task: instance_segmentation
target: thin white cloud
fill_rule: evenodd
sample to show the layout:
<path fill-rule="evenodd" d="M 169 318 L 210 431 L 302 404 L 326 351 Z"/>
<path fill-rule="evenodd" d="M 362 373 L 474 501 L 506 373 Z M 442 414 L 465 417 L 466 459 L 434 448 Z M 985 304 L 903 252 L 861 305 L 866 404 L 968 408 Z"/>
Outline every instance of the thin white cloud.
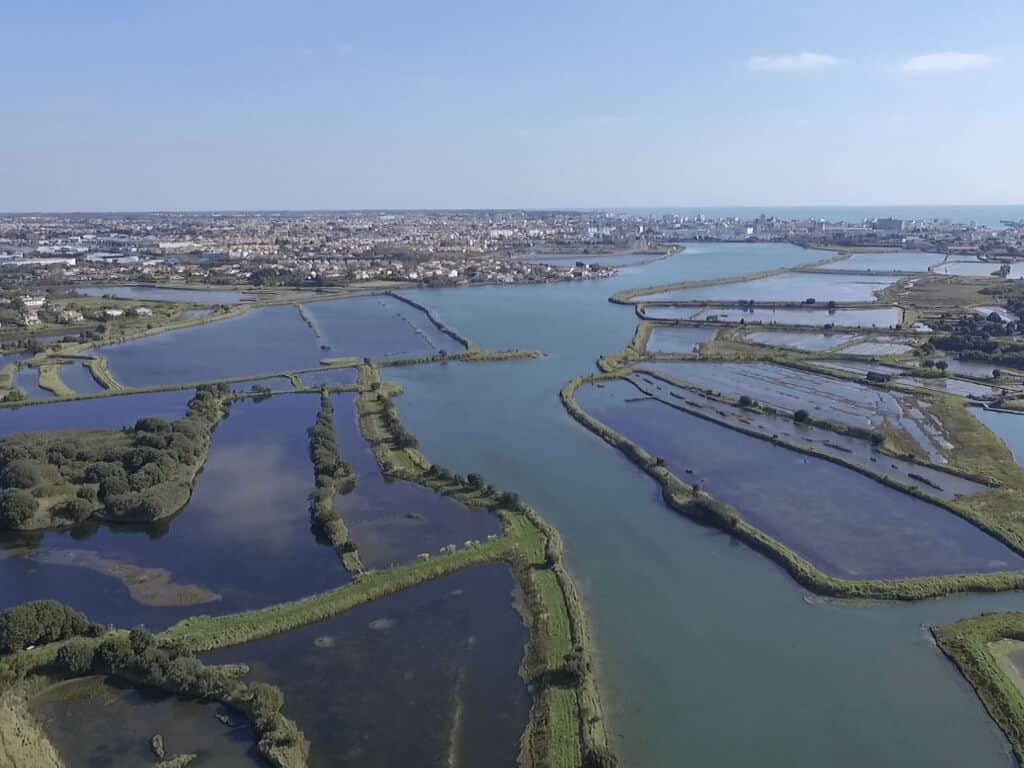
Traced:
<path fill-rule="evenodd" d="M 941 52 L 912 57 L 903 64 L 903 71 L 912 74 L 928 74 L 958 72 L 988 67 L 996 62 L 996 58 L 990 55 L 958 52 Z"/>
<path fill-rule="evenodd" d="M 826 54 L 803 52 L 804 53 L 769 56 L 753 56 L 748 59 L 747 66 L 749 71 L 756 72 L 809 72 L 825 70 L 835 65 L 837 61 L 835 57 Z"/>

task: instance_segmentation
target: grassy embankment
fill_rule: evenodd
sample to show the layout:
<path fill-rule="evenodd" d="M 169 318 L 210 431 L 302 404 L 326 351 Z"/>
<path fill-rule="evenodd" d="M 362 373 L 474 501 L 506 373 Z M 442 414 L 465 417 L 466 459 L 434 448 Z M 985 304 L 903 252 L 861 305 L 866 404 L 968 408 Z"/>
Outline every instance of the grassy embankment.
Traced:
<path fill-rule="evenodd" d="M 521 588 L 530 637 L 522 670 L 535 695 L 529 725 L 522 741 L 521 764 L 525 766 L 550 766 L 613 765 L 591 663 L 587 625 L 579 598 L 563 563 L 561 540 L 556 531 L 513 494 L 503 493 L 432 466 L 414 446 L 406 444 L 394 422 L 383 416 L 397 387 L 380 384 L 375 366 L 363 366 L 359 381 L 365 389 L 359 403 L 361 427 L 373 446 L 382 467 L 389 475 L 425 485 L 473 507 L 490 509 L 503 519 L 505 535 L 394 568 L 362 573 L 352 583 L 332 591 L 264 609 L 218 617 L 198 616 L 186 619 L 158 636 L 159 643 L 197 652 L 244 643 L 328 618 L 367 602 L 478 564 L 499 561 L 509 562 Z M 55 643 L 0 659 L 0 680 L 21 679 L 52 664 L 62 643 Z"/>
<path fill-rule="evenodd" d="M 935 627 L 931 631 L 939 647 L 958 668 L 980 698 L 989 714 L 1006 735 L 1012 746 L 1018 762 L 1024 762 L 1024 694 L 1007 672 L 1006 664 L 1011 664 L 1008 658 L 1002 661 L 992 646 L 1006 640 L 1024 641 L 1024 613 L 994 613 Z"/>
<path fill-rule="evenodd" d="M 903 600 L 916 600 L 967 592 L 988 592 L 1024 589 L 1024 572 L 984 574 L 969 574 L 903 579 L 858 581 L 835 578 L 824 573 L 786 546 L 745 521 L 735 508 L 717 501 L 710 495 L 682 481 L 665 467 L 663 463 L 632 441 L 586 413 L 575 399 L 575 391 L 585 383 L 616 378 L 618 374 L 604 374 L 585 378 L 579 377 L 569 382 L 561 392 L 562 401 L 569 413 L 581 424 L 618 449 L 660 484 L 665 501 L 671 507 L 695 521 L 724 530 L 771 559 L 788 571 L 800 584 L 817 593 L 834 597 Z M 985 529 L 994 532 L 1003 530 L 989 520 Z M 1003 538 L 1012 547 L 1012 539 Z M 989 494 L 980 494 L 979 499 Z"/>
<path fill-rule="evenodd" d="M 384 293 L 419 310 L 441 331 L 465 347 L 467 351 L 472 351 L 477 348 L 469 339 L 443 322 L 432 309 L 410 298 L 389 290 Z"/>

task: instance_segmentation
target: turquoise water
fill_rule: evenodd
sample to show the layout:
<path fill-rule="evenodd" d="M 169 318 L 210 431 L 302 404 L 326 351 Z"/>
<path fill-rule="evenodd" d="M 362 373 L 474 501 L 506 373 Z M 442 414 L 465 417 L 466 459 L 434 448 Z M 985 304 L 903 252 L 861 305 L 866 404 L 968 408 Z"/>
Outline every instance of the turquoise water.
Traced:
<path fill-rule="evenodd" d="M 387 370 L 387 377 L 407 387 L 395 404 L 429 457 L 461 472 L 480 471 L 498 485 L 517 489 L 564 533 L 571 568 L 586 599 L 600 656 L 600 672 L 613 731 L 626 765 L 672 768 L 683 765 L 831 766 L 857 768 L 868 765 L 992 767 L 1014 765 L 1008 746 L 970 689 L 933 644 L 923 626 L 994 610 L 1024 609 L 1021 595 L 978 596 L 908 605 L 849 605 L 810 600 L 779 568 L 728 538 L 687 522 L 662 504 L 655 484 L 615 450 L 574 422 L 559 404 L 558 391 L 571 376 L 592 371 L 596 356 L 625 346 L 633 331 L 633 312 L 605 301 L 613 290 L 688 278 L 699 279 L 800 263 L 784 251 L 743 251 L 732 245 L 720 259 L 709 244 L 687 259 L 670 259 L 596 283 L 419 292 L 416 297 L 483 345 L 536 347 L 549 353 L 543 360 L 474 366 L 436 365 Z"/>

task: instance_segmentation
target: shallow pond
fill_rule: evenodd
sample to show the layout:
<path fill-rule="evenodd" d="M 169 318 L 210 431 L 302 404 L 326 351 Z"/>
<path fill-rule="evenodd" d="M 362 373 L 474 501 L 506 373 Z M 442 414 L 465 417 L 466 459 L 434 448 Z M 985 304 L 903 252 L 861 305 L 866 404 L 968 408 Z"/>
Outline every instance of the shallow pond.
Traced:
<path fill-rule="evenodd" d="M 710 328 L 690 327 L 686 326 L 672 327 L 662 327 L 653 328 L 646 347 L 648 353 L 684 354 L 697 352 L 702 344 L 709 342 L 715 337 L 716 331 Z"/>
<path fill-rule="evenodd" d="M 121 285 L 108 285 L 106 286 L 90 286 L 74 287 L 75 292 L 82 295 L 96 297 L 111 296 L 121 299 L 166 301 L 205 304 L 228 304 L 241 302 L 246 296 L 242 291 L 230 290 L 174 288 Z"/>
<path fill-rule="evenodd" d="M 92 394 L 105 391 L 104 387 L 94 378 L 87 364 L 74 362 L 62 366 L 59 371 L 62 381 L 75 392 L 81 394 Z"/>
<path fill-rule="evenodd" d="M 950 261 L 936 266 L 931 271 L 937 274 L 946 275 L 971 276 L 983 277 L 994 276 L 999 268 L 999 264 L 990 263 L 978 261 Z"/>
<path fill-rule="evenodd" d="M 184 416 L 188 402 L 194 394 L 194 390 L 186 389 L 165 392 L 110 396 L 100 398 L 6 408 L 0 408 L 0 436 L 21 432 L 81 429 L 112 429 L 134 424 L 140 417 L 155 416 L 171 420 Z"/>
<path fill-rule="evenodd" d="M 39 378 L 40 372 L 38 368 L 28 367 L 22 367 L 16 373 L 14 379 L 14 384 L 24 392 L 27 400 L 42 400 L 54 398 L 54 393 L 41 387 L 39 383 Z"/>
<path fill-rule="evenodd" d="M 651 319 L 665 319 L 712 320 L 719 322 L 773 325 L 815 325 L 819 326 L 834 325 L 838 327 L 874 327 L 889 328 L 901 323 L 902 313 L 900 309 L 893 307 L 873 309 L 810 309 L 790 308 L 702 307 L 679 307 L 654 305 L 646 307 L 644 316 Z"/>
<path fill-rule="evenodd" d="M 655 376 L 652 382 L 646 372 L 632 376 L 628 379 L 641 393 L 654 397 L 670 406 L 688 408 L 696 415 L 775 439 L 780 439 L 827 454 L 885 476 L 908 487 L 919 486 L 923 492 L 937 498 L 950 500 L 959 495 L 969 495 L 990 490 L 986 486 L 934 468 L 880 454 L 868 440 L 805 424 L 798 424 L 787 416 L 777 416 L 721 402 L 689 389 L 676 386 Z"/>
<path fill-rule="evenodd" d="M 849 469 L 735 432 L 650 399 L 636 400 L 637 390 L 626 382 L 612 382 L 603 387 L 582 387 L 577 400 L 588 413 L 666 461 L 668 467 L 683 481 L 696 483 L 719 500 L 736 507 L 744 519 L 790 547 L 830 575 L 847 579 L 897 578 L 1024 569 L 1024 560 L 998 541 L 940 507 L 899 492 Z"/>
<path fill-rule="evenodd" d="M 941 449 L 949 446 L 941 439 L 941 428 L 910 395 L 888 391 L 856 382 L 766 363 L 718 363 L 674 362 L 670 363 L 644 363 L 643 368 L 714 391 L 730 394 L 735 397 L 746 395 L 761 402 L 794 412 L 803 408 L 813 417 L 865 429 L 876 429 L 886 422 L 903 429 L 927 452 L 934 462 L 944 463 Z"/>
<path fill-rule="evenodd" d="M 304 311 L 311 320 L 319 336 L 319 343 L 330 348 L 329 357 L 359 357 L 382 358 L 432 355 L 442 351 L 449 353 L 463 352 L 465 347 L 435 325 L 424 312 L 392 296 L 384 295 L 374 295 L 362 297 L 304 304 Z"/>
<path fill-rule="evenodd" d="M 129 768 L 151 768 L 158 760 L 151 749 L 151 740 L 156 733 L 162 737 L 167 758 L 183 754 L 197 754 L 194 766 L 216 766 L 220 768 L 237 768 L 268 765 L 255 750 L 255 732 L 248 723 L 230 729 L 215 717 L 222 713 L 236 720 L 243 719 L 222 706 L 182 700 L 152 691 L 140 691 L 98 678 L 87 678 L 58 685 L 34 700 L 32 707 L 67 768 L 98 768 L 103 765 Z"/>
<path fill-rule="evenodd" d="M 994 399 L 1001 394 L 1000 390 L 995 388 L 973 382 L 960 379 L 945 377 L 899 377 L 894 382 L 904 385 L 923 388 L 976 399 Z"/>
<path fill-rule="evenodd" d="M 897 277 L 865 275 L 842 275 L 794 272 L 787 272 L 782 274 L 754 280 L 669 291 L 640 297 L 637 301 L 734 301 L 743 300 L 766 301 L 804 301 L 812 297 L 818 303 L 831 301 L 842 302 L 871 302 L 876 300 L 875 293 L 896 281 Z"/>
<path fill-rule="evenodd" d="M 1017 322 L 1018 316 L 1011 312 L 1004 307 L 996 306 L 979 306 L 974 308 L 975 312 L 982 315 L 987 316 L 993 313 L 997 314 L 1004 322 Z"/>
<path fill-rule="evenodd" d="M 853 334 L 817 334 L 797 332 L 771 331 L 760 331 L 747 334 L 744 338 L 751 343 L 772 346 L 786 347 L 803 351 L 820 352 L 829 351 L 858 338 Z"/>
<path fill-rule="evenodd" d="M 306 372 L 299 374 L 300 380 L 308 387 L 320 387 L 324 385 L 331 387 L 341 387 L 356 386 L 358 378 L 358 369 L 354 367 L 345 367 L 320 371 Z"/>
<path fill-rule="evenodd" d="M 1004 373 L 1008 373 L 1012 375 L 1018 375 L 1018 372 L 996 365 L 982 361 L 966 360 L 955 358 L 943 358 L 947 365 L 947 371 L 951 373 L 982 378 L 992 378 L 995 370 L 1000 370 Z"/>
<path fill-rule="evenodd" d="M 278 306 L 254 309 L 238 317 L 185 328 L 119 344 L 96 348 L 96 353 L 106 356 L 116 379 L 126 386 L 140 387 L 209 381 L 242 376 L 254 376 L 289 370 L 317 367 L 322 354 L 314 336 L 294 306 Z"/>
<path fill-rule="evenodd" d="M 191 613 L 222 614 L 281 602 L 341 585 L 350 579 L 332 548 L 317 542 L 310 529 L 307 497 L 314 485 L 306 430 L 314 421 L 320 401 L 315 395 L 279 395 L 259 402 L 244 400 L 232 404 L 230 415 L 215 430 L 210 454 L 187 506 L 176 516 L 147 527 L 87 524 L 68 531 L 3 536 L 0 540 L 0 607 L 44 597 L 65 601 L 96 620 L 129 627 L 143 622 L 152 628 L 163 627 Z"/>
<path fill-rule="evenodd" d="M 824 266 L 824 268 L 841 270 L 887 272 L 900 271 L 915 271 L 926 272 L 929 267 L 941 263 L 945 258 L 944 254 L 900 251 L 852 253 L 847 259 Z"/>
<path fill-rule="evenodd" d="M 420 585 L 356 608 L 337 617 L 245 645 L 206 654 L 207 663 L 246 663 L 252 668 L 248 678 L 278 685 L 285 695 L 284 713 L 296 722 L 311 742 L 310 767 L 355 766 L 362 768 L 401 766 L 516 766 L 520 739 L 527 723 L 531 699 L 518 673 L 528 632 L 511 601 L 515 584 L 508 565 L 491 563 Z"/>
<path fill-rule="evenodd" d="M 913 348 L 912 344 L 898 342 L 893 340 L 874 340 L 861 342 L 850 346 L 843 350 L 844 354 L 863 356 L 874 356 L 897 355 L 906 354 L 911 352 Z"/>
<path fill-rule="evenodd" d="M 353 492 L 335 497 L 335 508 L 347 525 L 352 539 L 358 546 L 363 565 L 374 569 L 415 560 L 420 553 L 435 554 L 444 546 L 453 544 L 461 548 L 467 540 L 483 541 L 490 535 L 500 535 L 503 529 L 499 519 L 488 511 L 471 509 L 454 499 L 410 482 L 385 479 L 372 449 L 360 433 L 355 405 L 357 396 L 354 392 L 332 395 L 335 411 L 335 428 L 341 456 L 352 464 L 357 476 L 357 483 Z"/>
<path fill-rule="evenodd" d="M 998 436 L 1010 450 L 1014 456 L 1018 464 L 1024 466 L 1024 414 L 1007 413 L 989 410 L 980 407 L 976 407 L 970 412 L 990 430 Z"/>

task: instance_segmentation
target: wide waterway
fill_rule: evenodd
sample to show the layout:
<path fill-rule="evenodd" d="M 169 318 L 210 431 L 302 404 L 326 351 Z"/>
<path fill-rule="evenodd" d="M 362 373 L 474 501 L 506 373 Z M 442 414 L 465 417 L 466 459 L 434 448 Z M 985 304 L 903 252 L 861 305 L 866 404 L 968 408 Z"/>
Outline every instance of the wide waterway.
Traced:
<path fill-rule="evenodd" d="M 996 767 L 1014 765 L 1008 746 L 968 686 L 933 644 L 924 626 L 989 611 L 1024 608 L 1021 595 L 976 596 L 913 604 L 847 604 L 813 600 L 776 566 L 727 537 L 694 524 L 666 508 L 653 481 L 615 450 L 572 420 L 558 401 L 558 391 L 570 377 L 593 370 L 596 357 L 626 346 L 634 330 L 632 309 L 608 304 L 607 295 L 624 288 L 758 271 L 809 261 L 808 253 L 793 247 L 700 245 L 683 254 L 594 283 L 418 291 L 413 295 L 478 343 L 489 347 L 536 347 L 548 353 L 542 360 L 484 365 L 436 365 L 386 370 L 386 377 L 404 383 L 407 392 L 395 402 L 429 457 L 459 472 L 479 471 L 498 485 L 516 489 L 562 530 L 571 567 L 586 599 L 597 646 L 606 709 L 625 765 L 675 767 L 681 765 L 831 766 L 857 768 L 867 765 Z"/>

